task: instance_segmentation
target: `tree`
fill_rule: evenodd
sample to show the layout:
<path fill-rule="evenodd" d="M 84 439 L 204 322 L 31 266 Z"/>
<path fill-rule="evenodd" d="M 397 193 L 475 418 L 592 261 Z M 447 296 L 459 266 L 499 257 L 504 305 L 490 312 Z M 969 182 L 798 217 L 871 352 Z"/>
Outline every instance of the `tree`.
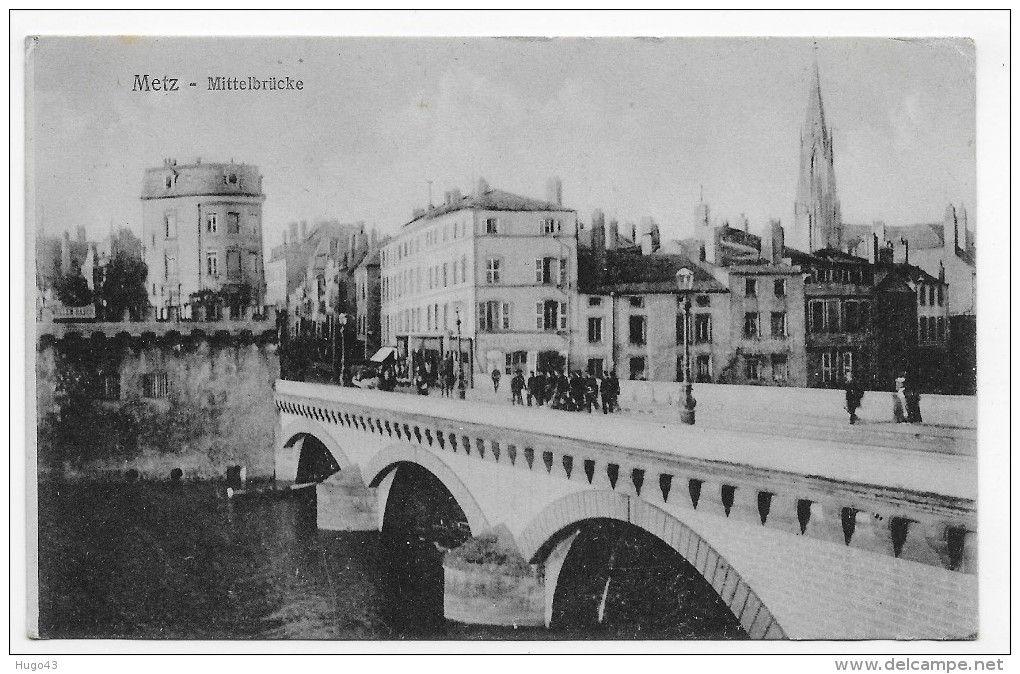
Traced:
<path fill-rule="evenodd" d="M 59 301 L 66 306 L 75 307 L 86 306 L 92 302 L 92 293 L 85 278 L 79 273 L 63 274 L 57 278 L 54 283 L 54 290 Z"/>
<path fill-rule="evenodd" d="M 101 297 L 105 304 L 106 318 L 110 320 L 120 320 L 126 310 L 134 318 L 140 318 L 149 306 L 148 295 L 146 291 L 147 267 L 144 261 L 137 257 L 122 251 L 118 251 L 104 269 Z"/>

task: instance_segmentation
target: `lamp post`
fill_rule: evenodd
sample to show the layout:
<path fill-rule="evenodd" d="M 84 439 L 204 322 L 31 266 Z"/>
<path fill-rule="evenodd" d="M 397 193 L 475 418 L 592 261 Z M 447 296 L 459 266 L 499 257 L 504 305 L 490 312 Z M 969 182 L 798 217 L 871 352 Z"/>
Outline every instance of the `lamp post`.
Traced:
<path fill-rule="evenodd" d="M 466 386 L 464 378 L 463 363 L 463 356 L 461 344 L 461 321 L 459 307 L 456 310 L 457 345 L 458 373 L 458 397 L 462 400 L 466 398 Z"/>
<path fill-rule="evenodd" d="M 341 356 L 340 377 L 340 382 L 341 386 L 346 385 L 346 351 L 345 328 L 349 316 L 345 313 L 341 313 L 335 317 L 335 324 L 339 325 L 340 331 Z M 335 335 L 334 333 L 333 348 L 335 354 Z"/>
<path fill-rule="evenodd" d="M 679 270 L 676 276 L 677 286 L 683 299 L 683 344 L 684 352 L 683 375 L 683 398 L 680 410 L 680 418 L 682 423 L 689 425 L 695 425 L 695 413 L 696 401 L 692 394 L 690 355 L 690 329 L 691 293 L 693 286 L 694 275 L 692 270 L 686 267 Z"/>

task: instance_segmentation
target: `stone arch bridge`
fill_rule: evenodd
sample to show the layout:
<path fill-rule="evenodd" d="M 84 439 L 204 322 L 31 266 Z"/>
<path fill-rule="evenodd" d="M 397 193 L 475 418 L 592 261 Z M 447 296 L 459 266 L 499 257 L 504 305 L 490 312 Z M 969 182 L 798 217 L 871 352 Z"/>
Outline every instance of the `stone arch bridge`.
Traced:
<path fill-rule="evenodd" d="M 396 466 L 411 462 L 440 480 L 462 509 L 473 537 L 499 530 L 530 565 L 531 574 L 511 578 L 491 563 L 474 571 L 446 565 L 445 604 L 448 617 L 473 622 L 549 624 L 559 574 L 579 524 L 598 518 L 630 523 L 667 544 L 695 568 L 753 639 L 946 639 L 973 637 L 977 632 L 976 523 L 974 457 L 786 437 L 554 411 L 404 395 L 280 380 L 275 384 L 279 420 L 275 459 L 277 481 L 297 481 L 314 459 L 310 446 L 325 447 L 332 469 L 317 476 L 318 521 L 321 529 L 380 530 Z"/>

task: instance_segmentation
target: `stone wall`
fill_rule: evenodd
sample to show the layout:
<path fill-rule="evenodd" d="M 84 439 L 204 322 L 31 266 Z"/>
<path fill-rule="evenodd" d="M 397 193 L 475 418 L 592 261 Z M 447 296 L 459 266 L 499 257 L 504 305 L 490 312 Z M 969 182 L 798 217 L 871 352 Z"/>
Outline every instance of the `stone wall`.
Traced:
<path fill-rule="evenodd" d="M 36 354 L 37 454 L 40 477 L 95 478 L 136 468 L 143 478 L 165 479 L 174 467 L 183 470 L 186 479 L 222 477 L 228 465 L 245 465 L 248 477 L 272 477 L 275 415 L 272 384 L 279 375 L 277 346 L 236 337 L 145 339 L 124 335 L 115 339 L 73 337 L 41 345 Z"/>

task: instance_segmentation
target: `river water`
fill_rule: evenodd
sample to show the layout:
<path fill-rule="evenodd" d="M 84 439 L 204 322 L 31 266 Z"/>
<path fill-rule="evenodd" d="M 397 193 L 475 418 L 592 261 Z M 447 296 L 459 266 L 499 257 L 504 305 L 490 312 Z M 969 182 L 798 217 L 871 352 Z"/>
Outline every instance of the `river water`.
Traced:
<path fill-rule="evenodd" d="M 740 638 L 740 628 L 718 607 L 696 611 L 661 633 L 644 632 L 630 616 L 622 627 L 592 626 L 516 629 L 455 624 L 409 607 L 407 602 L 423 597 L 441 597 L 440 555 L 428 544 L 429 560 L 410 560 L 415 569 L 428 567 L 427 572 L 409 574 L 392 560 L 405 557 L 406 542 L 374 533 L 321 532 L 316 528 L 314 498 L 225 500 L 222 486 L 200 484 L 138 483 L 45 483 L 39 488 L 39 633 L 45 638 L 233 639 L 491 639 L 664 638 Z M 652 588 L 657 600 L 661 589 Z"/>

